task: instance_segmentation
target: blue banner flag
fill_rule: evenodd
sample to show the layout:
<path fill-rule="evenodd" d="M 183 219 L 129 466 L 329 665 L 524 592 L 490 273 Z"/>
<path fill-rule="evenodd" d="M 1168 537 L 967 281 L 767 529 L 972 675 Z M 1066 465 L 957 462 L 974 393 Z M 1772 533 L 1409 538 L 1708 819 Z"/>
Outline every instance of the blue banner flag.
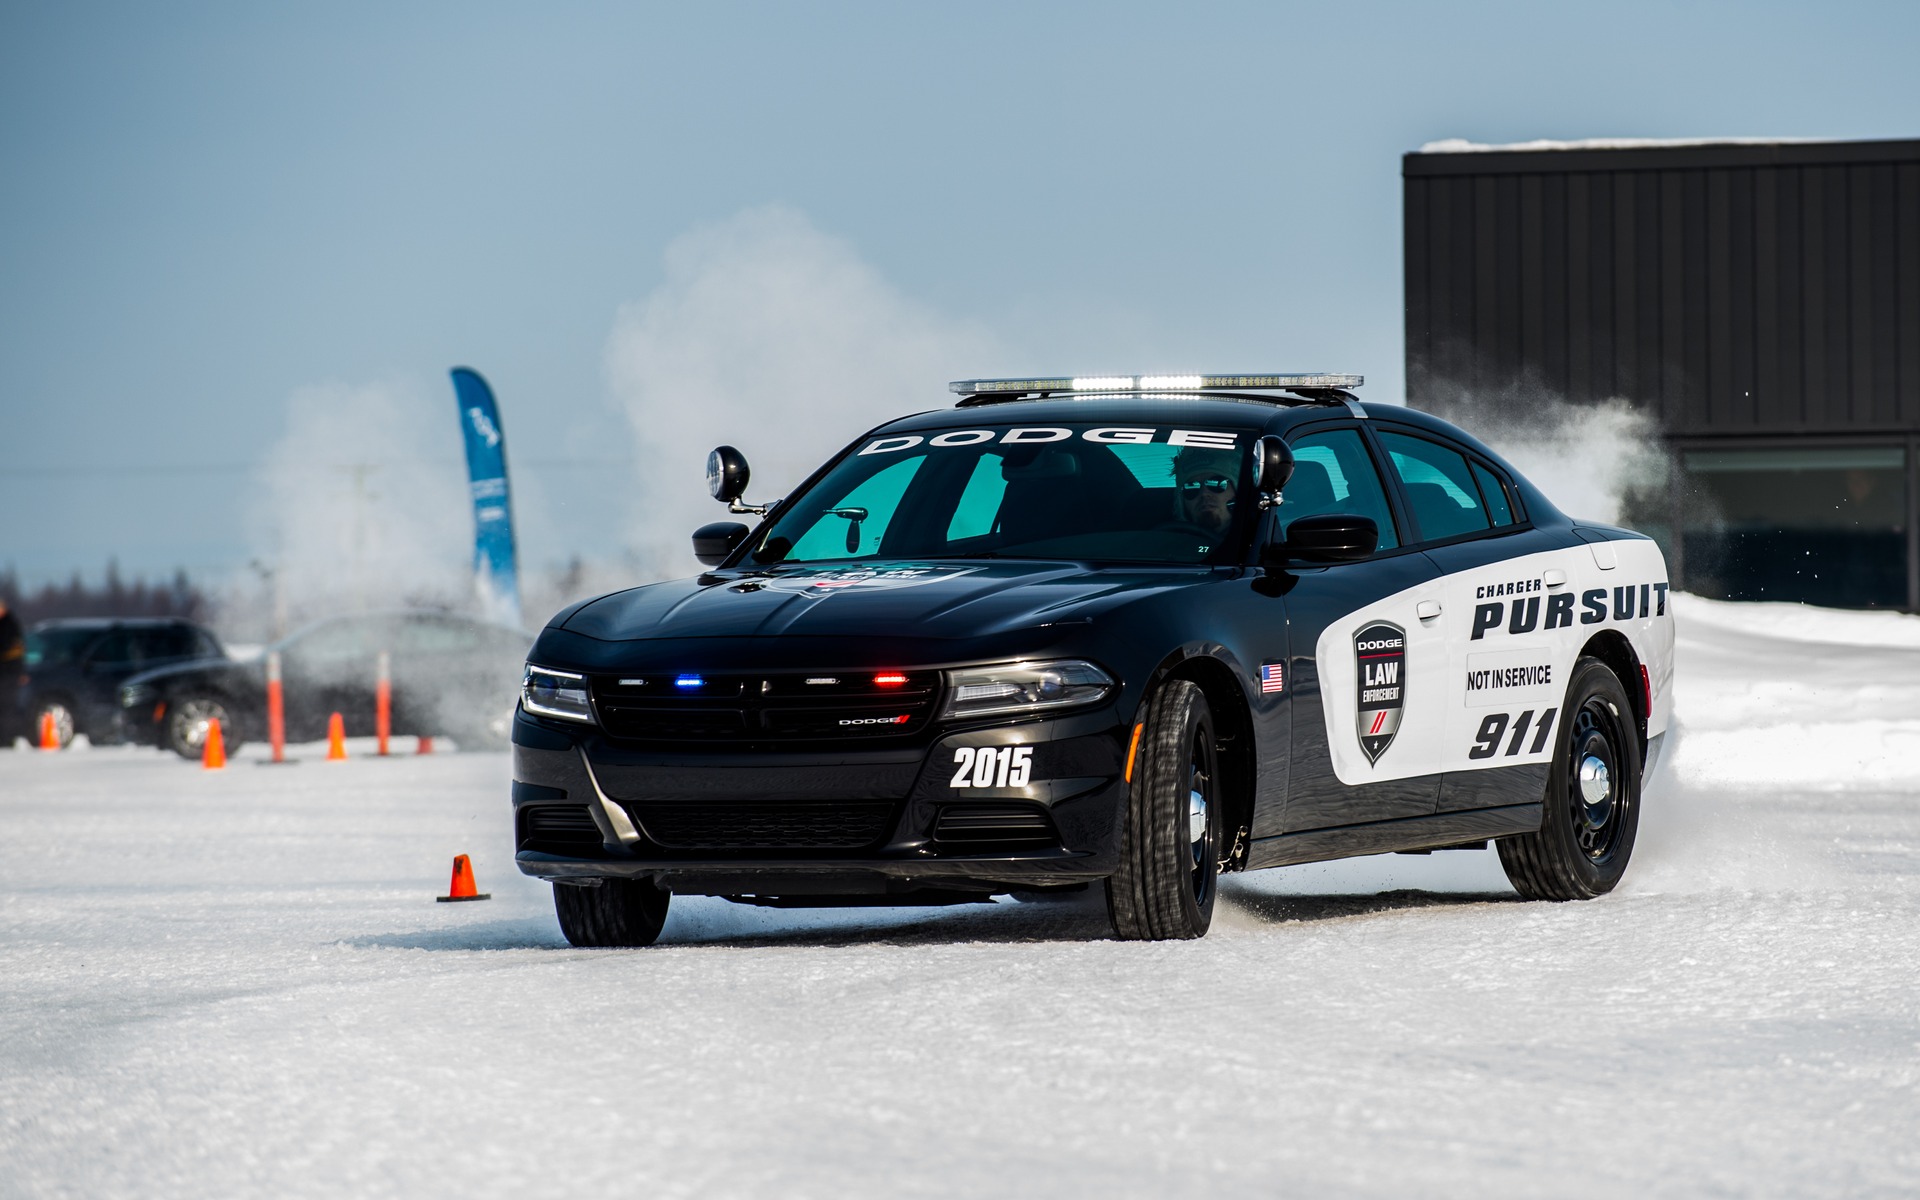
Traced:
<path fill-rule="evenodd" d="M 451 371 L 461 418 L 475 519 L 474 581 L 483 612 L 488 618 L 518 627 L 521 623 L 515 550 L 503 433 L 493 392 L 483 378 L 471 369 L 460 367 Z"/>

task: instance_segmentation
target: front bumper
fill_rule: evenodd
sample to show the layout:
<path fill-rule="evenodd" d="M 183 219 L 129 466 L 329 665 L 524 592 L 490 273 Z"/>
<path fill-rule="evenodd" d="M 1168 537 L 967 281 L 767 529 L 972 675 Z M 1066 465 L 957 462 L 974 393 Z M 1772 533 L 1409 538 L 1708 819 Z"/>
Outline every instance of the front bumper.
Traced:
<path fill-rule="evenodd" d="M 513 733 L 516 864 L 527 875 L 561 881 L 644 877 L 680 893 L 795 897 L 880 895 L 1066 886 L 1103 879 L 1117 868 L 1124 799 L 1125 728 L 1110 707 L 1089 713 L 936 734 L 920 747 L 804 754 L 680 754 L 624 749 L 591 728 L 572 729 L 517 713 Z M 1025 761 L 1027 772 L 961 770 L 983 754 L 996 763 Z"/>

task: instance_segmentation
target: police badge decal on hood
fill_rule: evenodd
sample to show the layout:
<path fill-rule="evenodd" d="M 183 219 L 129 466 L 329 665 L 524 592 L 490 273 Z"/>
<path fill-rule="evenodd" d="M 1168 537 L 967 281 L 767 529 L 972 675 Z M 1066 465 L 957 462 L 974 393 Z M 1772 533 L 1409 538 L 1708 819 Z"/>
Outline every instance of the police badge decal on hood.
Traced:
<path fill-rule="evenodd" d="M 1355 633 L 1355 649 L 1358 672 L 1358 708 L 1356 728 L 1359 742 L 1370 763 L 1376 763 L 1393 741 L 1401 720 L 1404 697 L 1405 634 L 1403 628 L 1387 622 L 1373 622 Z"/>

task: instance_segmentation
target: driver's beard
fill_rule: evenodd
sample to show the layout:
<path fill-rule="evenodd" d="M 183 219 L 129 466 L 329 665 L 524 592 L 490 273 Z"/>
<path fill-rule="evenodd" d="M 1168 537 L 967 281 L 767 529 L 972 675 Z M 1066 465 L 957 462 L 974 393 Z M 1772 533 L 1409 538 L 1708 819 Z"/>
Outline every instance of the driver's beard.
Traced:
<path fill-rule="evenodd" d="M 1197 525 L 1215 529 L 1225 529 L 1231 522 L 1231 503 L 1223 499 L 1217 501 L 1210 496 L 1202 496 L 1199 500 L 1188 504 L 1186 515 L 1188 520 Z"/>

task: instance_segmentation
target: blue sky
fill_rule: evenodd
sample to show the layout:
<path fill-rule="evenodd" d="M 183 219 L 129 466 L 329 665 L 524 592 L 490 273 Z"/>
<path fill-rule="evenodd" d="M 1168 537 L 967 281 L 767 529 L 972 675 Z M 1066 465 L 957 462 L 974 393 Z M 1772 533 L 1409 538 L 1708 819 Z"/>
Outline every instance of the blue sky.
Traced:
<path fill-rule="evenodd" d="M 770 205 L 802 217 L 909 302 L 984 337 L 996 357 L 962 373 L 1265 368 L 1360 371 L 1373 398 L 1398 398 L 1402 374 L 1399 155 L 1432 139 L 1732 136 L 1872 138 L 1920 136 L 1920 5 L 1707 3 L 1513 4 L 671 4 L 0 4 L 0 558 L 33 579 L 103 566 L 212 574 L 244 564 L 254 473 L 289 434 L 288 397 L 317 386 L 397 382 L 447 405 L 445 462 L 459 457 L 446 367 L 475 365 L 498 389 L 517 473 L 548 500 L 534 562 L 610 553 L 631 538 L 619 499 L 637 468 L 632 409 L 613 396 L 607 352 L 621 306 L 645 303 L 667 281 L 666 249 L 685 234 Z M 942 404 L 945 378 L 929 378 L 900 412 Z"/>

